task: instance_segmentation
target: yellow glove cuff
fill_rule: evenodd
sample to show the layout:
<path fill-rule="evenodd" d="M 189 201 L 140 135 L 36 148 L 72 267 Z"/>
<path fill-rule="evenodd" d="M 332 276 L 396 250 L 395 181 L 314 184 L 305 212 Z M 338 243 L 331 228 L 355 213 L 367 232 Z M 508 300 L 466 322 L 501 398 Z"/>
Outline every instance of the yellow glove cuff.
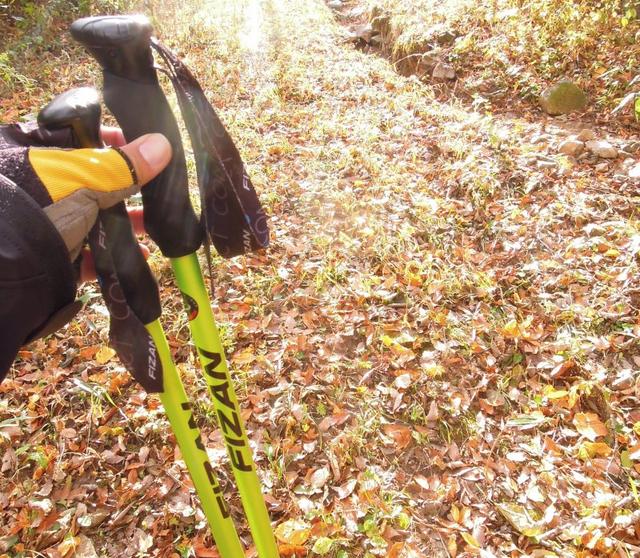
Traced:
<path fill-rule="evenodd" d="M 54 203 L 72 194 L 77 190 L 85 188 L 100 192 L 112 192 L 132 186 L 136 180 L 129 162 L 120 151 L 112 148 L 63 150 L 40 148 L 30 148 L 28 155 L 30 163 L 51 197 Z"/>

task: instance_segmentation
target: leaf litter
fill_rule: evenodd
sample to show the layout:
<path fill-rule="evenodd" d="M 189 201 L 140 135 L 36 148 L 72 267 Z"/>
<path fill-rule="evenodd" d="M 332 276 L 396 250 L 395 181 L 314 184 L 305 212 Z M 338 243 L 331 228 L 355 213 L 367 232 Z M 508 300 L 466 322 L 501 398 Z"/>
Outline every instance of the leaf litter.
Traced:
<path fill-rule="evenodd" d="M 386 61 L 356 51 L 324 5 L 312 0 L 223 2 L 181 5 L 154 4 L 160 35 L 194 67 L 237 142 L 271 218 L 272 245 L 266 253 L 215 263 L 215 312 L 222 330 L 283 556 L 575 556 L 632 556 L 640 553 L 640 458 L 638 268 L 637 183 L 611 181 L 589 164 L 561 160 L 557 168 L 539 168 L 531 157 L 547 149 L 537 141 L 541 126 L 531 114 L 508 117 L 475 112 L 454 99 L 442 102 L 420 81 L 397 75 Z M 24 348 L 9 378 L 0 387 L 0 450 L 2 454 L 0 546 L 7 557 L 39 552 L 51 558 L 78 556 L 216 556 L 209 532 L 158 399 L 141 391 L 106 347 L 107 321 L 96 302 L 62 332 Z M 159 277 L 171 347 L 195 406 L 210 454 L 245 542 L 250 540 L 225 462 L 225 453 L 167 264 L 154 252 L 150 261 Z"/>

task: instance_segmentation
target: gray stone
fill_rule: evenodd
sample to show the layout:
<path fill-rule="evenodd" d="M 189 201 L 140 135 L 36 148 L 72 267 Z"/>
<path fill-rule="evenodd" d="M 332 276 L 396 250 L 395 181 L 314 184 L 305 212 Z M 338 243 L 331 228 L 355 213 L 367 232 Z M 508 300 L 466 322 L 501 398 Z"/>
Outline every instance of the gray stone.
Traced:
<path fill-rule="evenodd" d="M 634 166 L 630 168 L 628 172 L 628 176 L 636 180 L 640 179 L 640 163 L 639 163 Z"/>
<path fill-rule="evenodd" d="M 584 142 L 591 141 L 596 139 L 596 135 L 594 131 L 590 129 L 583 129 L 576 137 L 577 140 Z"/>
<path fill-rule="evenodd" d="M 618 151 L 609 142 L 602 140 L 595 140 L 586 142 L 586 146 L 588 150 L 599 157 L 609 159 L 615 159 L 618 155 Z"/>
<path fill-rule="evenodd" d="M 455 33 L 450 30 L 445 30 L 436 34 L 435 37 L 436 42 L 441 46 L 450 45 L 454 43 L 457 37 Z"/>
<path fill-rule="evenodd" d="M 559 144 L 558 151 L 563 154 L 570 156 L 575 157 L 579 156 L 583 151 L 585 147 L 584 142 L 578 140 L 568 139 Z"/>
<path fill-rule="evenodd" d="M 624 159 L 620 165 L 621 170 L 627 170 L 634 166 L 636 162 L 635 158 L 630 157 L 628 157 Z"/>
<path fill-rule="evenodd" d="M 627 151 L 633 154 L 640 150 L 640 142 L 638 141 L 633 141 L 628 143 L 625 147 L 625 151 Z"/>
<path fill-rule="evenodd" d="M 547 169 L 549 170 L 558 168 L 558 164 L 557 163 L 553 161 L 539 160 L 536 164 L 537 168 L 541 170 Z"/>
<path fill-rule="evenodd" d="M 375 31 L 370 23 L 368 24 L 360 25 L 354 29 L 354 35 L 357 40 L 361 40 L 367 43 L 371 43 L 371 38 L 379 33 L 376 30 Z"/>
<path fill-rule="evenodd" d="M 452 80 L 456 78 L 456 74 L 455 69 L 451 65 L 441 62 L 435 65 L 433 70 L 432 77 L 439 79 L 448 79 Z"/>
<path fill-rule="evenodd" d="M 547 114 L 554 115 L 568 114 L 574 111 L 582 110 L 586 107 L 587 101 L 586 97 L 583 91 L 571 81 L 564 80 L 548 88 L 543 92 L 540 98 L 540 103 L 542 108 Z"/>

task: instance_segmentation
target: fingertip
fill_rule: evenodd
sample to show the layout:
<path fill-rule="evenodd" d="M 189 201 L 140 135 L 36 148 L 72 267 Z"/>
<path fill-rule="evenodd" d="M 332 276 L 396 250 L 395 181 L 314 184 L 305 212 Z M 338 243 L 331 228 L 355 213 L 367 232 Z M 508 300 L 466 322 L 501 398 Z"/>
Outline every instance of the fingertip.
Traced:
<path fill-rule="evenodd" d="M 158 133 L 147 134 L 120 148 L 130 160 L 136 172 L 139 185 L 144 185 L 160 173 L 167 165 L 171 159 L 172 155 L 172 150 L 171 145 L 167 138 L 163 135 Z"/>

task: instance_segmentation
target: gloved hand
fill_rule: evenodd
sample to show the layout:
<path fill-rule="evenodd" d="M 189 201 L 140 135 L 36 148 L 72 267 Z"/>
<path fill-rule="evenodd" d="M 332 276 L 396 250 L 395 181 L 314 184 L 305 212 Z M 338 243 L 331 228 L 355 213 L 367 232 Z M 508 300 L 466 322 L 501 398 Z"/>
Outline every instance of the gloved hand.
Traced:
<path fill-rule="evenodd" d="M 101 149 L 66 149 L 13 146 L 0 143 L 0 173 L 21 187 L 41 206 L 64 240 L 72 261 L 76 259 L 89 232 L 95 223 L 99 209 L 105 209 L 132 195 L 163 170 L 171 158 L 171 145 L 162 134 L 147 134 L 126 145 L 120 132 L 107 129 L 102 138 L 113 147 Z"/>

